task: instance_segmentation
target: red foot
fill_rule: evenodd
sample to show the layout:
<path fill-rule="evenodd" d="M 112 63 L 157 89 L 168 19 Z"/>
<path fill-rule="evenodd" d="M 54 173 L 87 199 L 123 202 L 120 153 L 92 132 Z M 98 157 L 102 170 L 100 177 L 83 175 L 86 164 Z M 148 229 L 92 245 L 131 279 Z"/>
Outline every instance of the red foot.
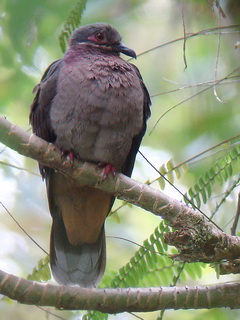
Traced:
<path fill-rule="evenodd" d="M 102 181 L 106 179 L 109 174 L 110 174 L 114 177 L 116 173 L 116 169 L 112 164 L 108 164 L 100 163 L 99 162 L 98 167 L 103 168 L 104 168 L 104 169 L 101 175 L 101 179 Z"/>
<path fill-rule="evenodd" d="M 77 155 L 73 150 L 65 150 L 63 151 L 62 152 L 62 157 L 68 157 L 71 163 L 72 161 L 73 163 L 74 159 L 79 159 L 78 153 Z"/>
<path fill-rule="evenodd" d="M 72 163 L 75 157 L 74 153 L 71 151 L 70 151 L 68 155 L 69 158 Z"/>

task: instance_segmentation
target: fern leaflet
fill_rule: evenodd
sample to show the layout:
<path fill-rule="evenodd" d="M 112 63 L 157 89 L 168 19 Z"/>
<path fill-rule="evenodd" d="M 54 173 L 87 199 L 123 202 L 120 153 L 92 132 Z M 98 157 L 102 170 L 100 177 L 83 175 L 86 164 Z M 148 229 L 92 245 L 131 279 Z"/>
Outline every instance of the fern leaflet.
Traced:
<path fill-rule="evenodd" d="M 71 34 L 76 28 L 80 26 L 82 15 L 86 6 L 87 0 L 78 0 L 75 6 L 71 12 L 70 13 L 59 36 L 59 43 L 61 48 L 63 52 L 65 52 L 67 47 L 69 38 Z"/>
<path fill-rule="evenodd" d="M 35 267 L 32 272 L 32 273 L 27 276 L 27 279 L 37 281 L 47 281 L 51 279 L 51 274 L 49 266 L 49 255 L 38 261 L 38 267 Z"/>
<path fill-rule="evenodd" d="M 240 146 L 236 146 L 235 148 L 230 151 L 230 153 L 219 160 L 206 172 L 204 176 L 200 177 L 198 181 L 194 186 L 190 188 L 186 194 L 186 197 L 184 197 L 184 201 L 189 204 L 191 202 L 195 204 L 199 209 L 202 203 L 207 203 L 207 201 L 210 197 L 212 193 L 212 187 L 217 181 L 222 186 L 233 174 L 233 165 L 239 160 L 240 152 Z M 187 199 L 191 200 L 188 202 Z"/>

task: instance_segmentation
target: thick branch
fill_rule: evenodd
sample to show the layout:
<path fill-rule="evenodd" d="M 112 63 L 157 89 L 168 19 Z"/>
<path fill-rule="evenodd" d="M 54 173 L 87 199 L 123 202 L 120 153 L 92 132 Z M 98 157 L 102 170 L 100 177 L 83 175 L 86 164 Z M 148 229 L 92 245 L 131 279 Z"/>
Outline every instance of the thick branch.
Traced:
<path fill-rule="evenodd" d="M 240 284 L 236 283 L 229 283 L 207 286 L 181 287 L 136 288 L 100 289 L 89 289 L 78 287 L 59 286 L 48 284 L 46 285 L 13 276 L 0 271 L 0 292 L 5 295 L 21 303 L 42 306 L 52 306 L 61 309 L 96 310 L 107 313 L 134 312 L 144 312 L 169 309 L 190 309 L 213 308 L 222 307 L 239 308 L 240 302 Z"/>
<path fill-rule="evenodd" d="M 89 185 L 107 192 L 114 193 L 115 196 L 130 202 L 167 220 L 171 226 L 178 231 L 166 234 L 165 238 L 167 243 L 176 246 L 180 253 L 175 257 L 176 259 L 190 262 L 196 261 L 211 262 L 217 262 L 223 260 L 231 260 L 239 258 L 240 254 L 240 238 L 226 234 L 219 229 L 200 213 L 192 209 L 180 202 L 167 196 L 161 192 L 146 185 L 129 178 L 121 174 L 117 174 L 115 178 L 110 177 L 101 183 L 101 170 L 94 165 L 87 163 L 75 162 L 73 166 L 68 160 L 63 160 L 60 153 L 54 145 L 50 144 L 34 135 L 30 135 L 21 129 L 7 121 L 4 117 L 0 117 L 0 141 L 21 154 L 34 159 L 45 165 L 52 167 L 73 179 L 78 183 L 82 185 Z"/>

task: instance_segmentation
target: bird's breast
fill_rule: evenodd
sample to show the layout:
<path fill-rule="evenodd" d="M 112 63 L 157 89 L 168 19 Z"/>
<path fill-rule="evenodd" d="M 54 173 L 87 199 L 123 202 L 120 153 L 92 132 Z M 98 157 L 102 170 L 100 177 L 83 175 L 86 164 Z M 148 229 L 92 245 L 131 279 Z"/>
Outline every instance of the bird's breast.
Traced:
<path fill-rule="evenodd" d="M 130 149 L 133 137 L 139 133 L 142 127 L 143 117 L 143 93 L 139 79 L 133 69 L 124 61 L 119 65 L 114 61 L 109 62 L 98 60 L 93 62 L 89 59 L 76 63 L 65 63 L 59 75 L 57 87 L 57 93 L 52 103 L 50 114 L 51 123 L 57 137 L 56 143 L 62 150 L 73 150 L 78 153 L 81 159 L 86 161 L 110 163 L 120 169 Z"/>

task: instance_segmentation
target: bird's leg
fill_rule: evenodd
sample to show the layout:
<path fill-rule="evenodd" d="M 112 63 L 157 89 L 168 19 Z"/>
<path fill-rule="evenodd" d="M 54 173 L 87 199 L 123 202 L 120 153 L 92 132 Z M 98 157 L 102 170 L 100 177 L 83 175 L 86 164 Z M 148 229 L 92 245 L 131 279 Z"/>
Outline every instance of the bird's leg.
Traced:
<path fill-rule="evenodd" d="M 101 162 L 97 164 L 99 168 L 104 168 L 104 169 L 101 175 L 101 181 L 104 181 L 110 173 L 113 177 L 114 177 L 116 173 L 116 168 L 111 164 L 106 164 Z"/>
<path fill-rule="evenodd" d="M 79 156 L 78 154 L 74 152 L 75 151 L 71 149 L 69 150 L 62 150 L 61 153 L 62 157 L 67 157 L 69 159 L 72 164 L 74 160 L 75 159 L 79 160 Z"/>

